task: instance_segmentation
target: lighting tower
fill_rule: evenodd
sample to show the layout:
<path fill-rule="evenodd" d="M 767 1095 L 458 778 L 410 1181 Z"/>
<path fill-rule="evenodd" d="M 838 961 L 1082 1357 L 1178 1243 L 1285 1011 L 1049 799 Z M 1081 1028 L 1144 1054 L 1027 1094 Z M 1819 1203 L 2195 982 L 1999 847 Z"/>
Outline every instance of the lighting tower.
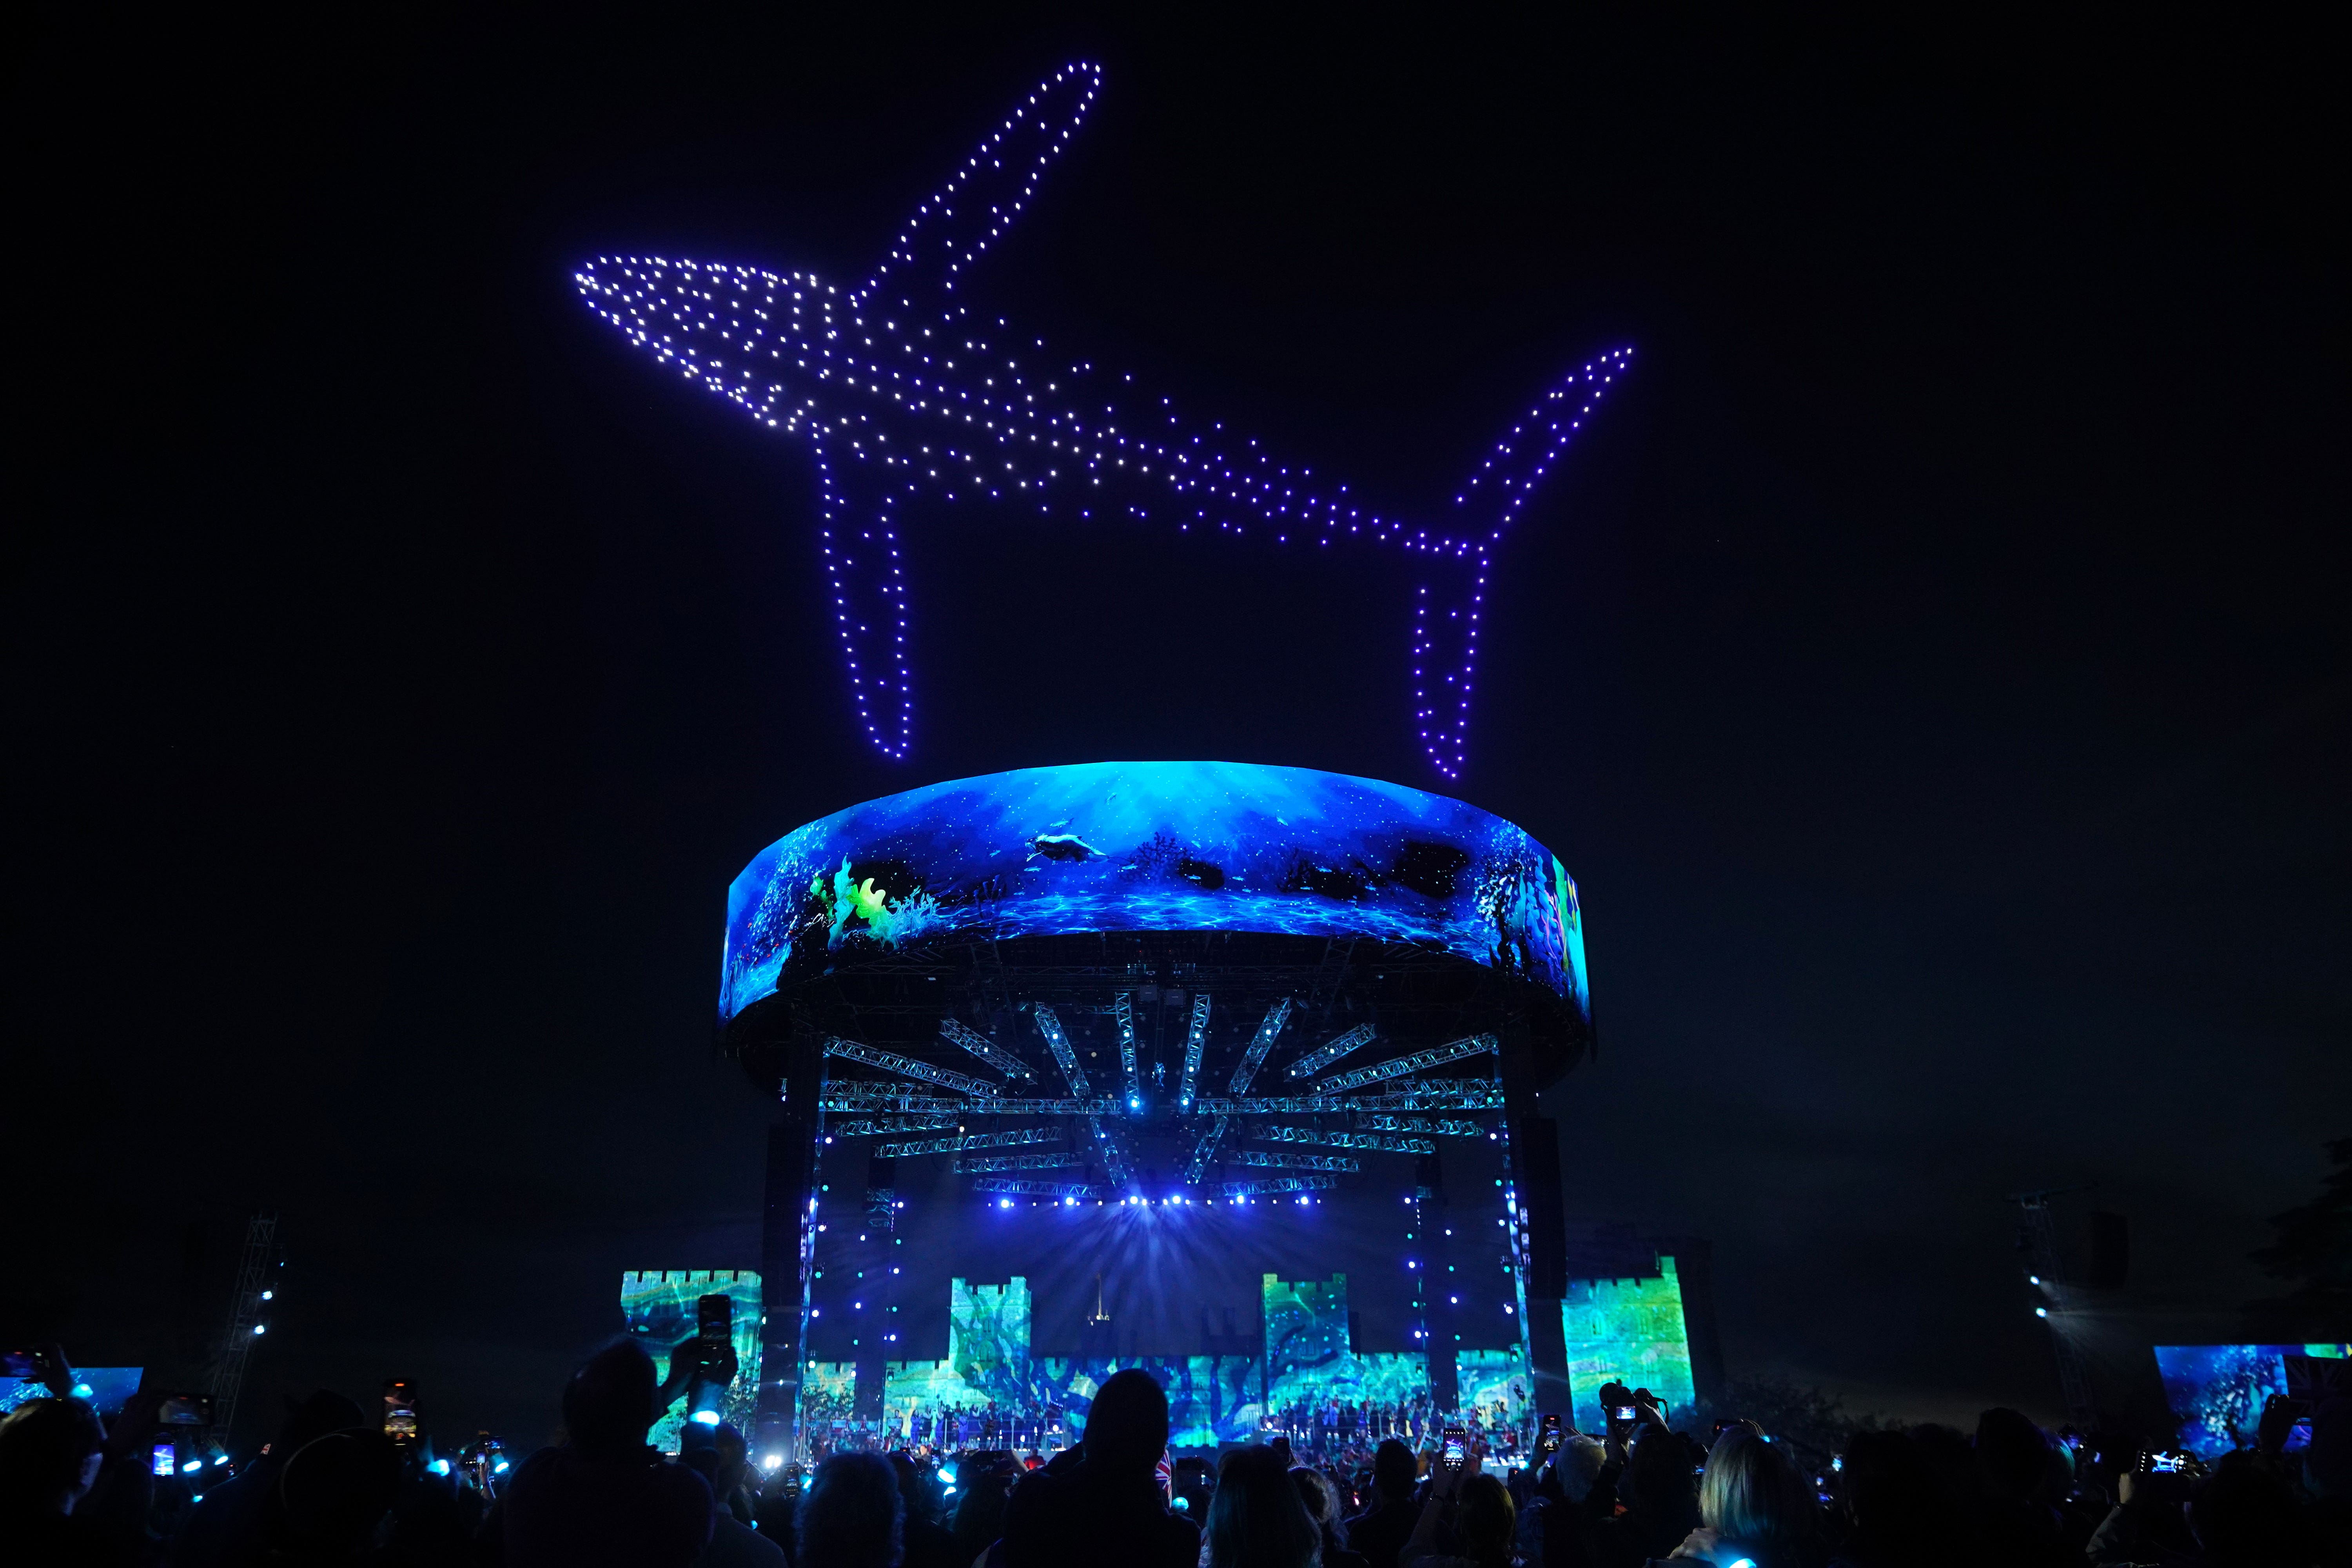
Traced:
<path fill-rule="evenodd" d="M 212 1384 L 215 1433 L 226 1434 L 230 1429 L 252 1342 L 267 1331 L 261 1311 L 275 1296 L 271 1278 L 275 1266 L 277 1215 L 257 1213 L 250 1216 L 224 1335 L 215 1357 Z"/>
<path fill-rule="evenodd" d="M 2057 1196 L 2089 1189 L 2095 1183 L 2067 1187 L 2038 1190 L 2011 1194 L 2010 1199 L 2020 1205 L 2021 1224 L 2019 1247 L 2030 1259 L 2028 1281 L 2037 1293 L 2036 1315 L 2049 1323 L 2060 1374 L 2062 1391 L 2071 1419 L 2079 1426 L 2090 1426 L 2095 1411 L 2081 1352 L 2071 1330 L 2059 1317 L 2068 1310 L 2059 1291 L 2058 1258 L 2049 1201 Z"/>

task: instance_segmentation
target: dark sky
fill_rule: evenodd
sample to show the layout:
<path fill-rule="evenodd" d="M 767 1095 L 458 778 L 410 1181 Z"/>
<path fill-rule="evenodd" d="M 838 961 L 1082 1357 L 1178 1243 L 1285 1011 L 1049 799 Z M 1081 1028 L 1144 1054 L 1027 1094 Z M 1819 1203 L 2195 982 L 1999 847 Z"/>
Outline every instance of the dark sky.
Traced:
<path fill-rule="evenodd" d="M 538 1436 L 567 1363 L 615 1328 L 618 1269 L 754 1263 L 763 1108 L 709 1040 L 725 883 L 761 844 L 868 795 L 1010 765 L 1198 755 L 1320 766 L 1435 786 L 1403 723 L 1403 577 L 1378 558 L 1330 570 L 1268 551 L 970 512 L 914 521 L 909 565 L 926 715 L 914 761 L 890 765 L 855 740 L 817 582 L 806 455 L 649 367 L 576 303 L 568 268 L 598 250 L 648 249 L 860 278 L 901 219 L 1034 79 L 1073 57 L 1108 67 L 1097 120 L 982 281 L 992 301 L 1070 353 L 1123 366 L 1391 503 L 1427 510 L 1547 384 L 1605 347 L 1634 343 L 1640 365 L 1503 551 L 1466 797 L 1528 826 L 1581 880 L 1602 1050 L 1557 1090 L 1572 1213 L 1711 1237 L 1728 1360 L 1921 1415 L 2057 1403 L 2049 1352 L 2020 1294 L 2008 1191 L 2084 1181 L 2134 1222 L 2135 1280 L 2102 1330 L 2115 1362 L 2231 1331 L 2266 1215 L 2310 1195 L 2352 1103 L 2346 815 L 2344 99 L 2315 40 L 2246 22 L 2123 15 L 2063 32 L 1970 12 L 1928 26 L 1570 17 L 1521 28 L 1360 10 L 1284 25 L 1173 7 L 1133 25 L 877 16 L 856 31 L 778 9 L 652 8 L 623 20 L 573 9 L 347 12 L 243 30 L 210 13 L 155 25 L 77 7 L 21 36 L 12 86 L 16 548 L 7 576 L 12 947 L 6 1333 L 59 1333 L 82 1361 L 190 1366 L 217 1331 L 242 1213 L 282 1212 L 289 1283 L 251 1390 L 417 1378 L 442 1427 Z"/>

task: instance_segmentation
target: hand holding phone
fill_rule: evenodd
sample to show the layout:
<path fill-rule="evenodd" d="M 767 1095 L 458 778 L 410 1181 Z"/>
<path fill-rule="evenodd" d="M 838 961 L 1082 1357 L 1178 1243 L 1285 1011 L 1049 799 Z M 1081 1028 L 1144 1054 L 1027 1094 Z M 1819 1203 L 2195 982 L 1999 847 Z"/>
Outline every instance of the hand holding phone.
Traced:
<path fill-rule="evenodd" d="M 214 1397 L 209 1394 L 181 1393 L 164 1395 L 157 1408 L 154 1419 L 158 1425 L 179 1426 L 211 1426 L 214 1419 Z"/>
<path fill-rule="evenodd" d="M 404 1450 L 416 1442 L 420 1432 L 416 1387 L 405 1379 L 387 1379 L 383 1386 L 382 1431 L 396 1447 Z"/>

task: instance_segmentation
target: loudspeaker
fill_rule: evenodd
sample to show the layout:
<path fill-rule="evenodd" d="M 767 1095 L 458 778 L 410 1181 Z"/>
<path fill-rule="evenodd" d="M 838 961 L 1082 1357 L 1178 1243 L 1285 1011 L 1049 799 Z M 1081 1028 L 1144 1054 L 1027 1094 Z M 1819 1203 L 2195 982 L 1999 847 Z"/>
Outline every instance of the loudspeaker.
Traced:
<path fill-rule="evenodd" d="M 1557 1121 L 1549 1117 L 1528 1116 L 1518 1119 L 1511 1130 L 1513 1165 L 1520 1174 L 1518 1198 L 1528 1224 L 1528 1291 L 1531 1297 L 1556 1301 L 1565 1295 L 1568 1274 L 1567 1245 Z"/>

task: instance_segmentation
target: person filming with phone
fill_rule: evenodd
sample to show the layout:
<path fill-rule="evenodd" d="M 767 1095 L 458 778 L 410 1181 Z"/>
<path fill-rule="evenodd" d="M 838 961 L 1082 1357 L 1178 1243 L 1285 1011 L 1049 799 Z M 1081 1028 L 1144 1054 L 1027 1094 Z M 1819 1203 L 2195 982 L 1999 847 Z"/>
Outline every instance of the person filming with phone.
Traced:
<path fill-rule="evenodd" d="M 1483 1471 L 1483 1454 L 1460 1426 L 1447 1426 L 1433 1467 L 1429 1492 L 1412 1534 L 1399 1557 L 1400 1568 L 1511 1568 L 1517 1510 L 1502 1480 Z M 1450 1552 L 1441 1542 L 1449 1524 L 1454 1545 Z"/>

